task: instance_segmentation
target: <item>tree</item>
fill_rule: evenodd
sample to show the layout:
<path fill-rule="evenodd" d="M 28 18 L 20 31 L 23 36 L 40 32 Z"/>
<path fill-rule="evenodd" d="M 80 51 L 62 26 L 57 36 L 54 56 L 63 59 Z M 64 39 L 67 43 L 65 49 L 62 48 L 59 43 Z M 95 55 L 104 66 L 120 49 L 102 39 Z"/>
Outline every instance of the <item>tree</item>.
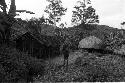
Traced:
<path fill-rule="evenodd" d="M 15 0 L 11 0 L 11 3 L 10 8 L 8 12 L 8 14 L 6 10 L 7 6 L 5 0 L 0 0 L 0 8 L 4 11 L 0 12 L 0 32 L 2 35 L 2 40 L 7 42 L 8 43 L 10 35 L 11 35 L 10 32 L 11 30 L 11 26 L 15 25 L 13 24 L 18 24 L 18 23 L 14 17 L 18 14 L 16 14 L 17 10 L 16 9 Z M 21 11 L 23 12 L 27 12 L 26 9 L 25 11 Z M 28 13 L 30 12 L 29 10 Z M 19 26 L 21 26 L 20 24 Z"/>
<path fill-rule="evenodd" d="M 59 22 L 61 20 L 61 16 L 64 15 L 65 15 L 65 13 L 67 10 L 67 8 L 64 8 L 62 5 L 62 1 L 60 0 L 46 0 L 51 3 L 47 6 L 46 7 L 45 12 L 49 14 L 49 18 L 52 22 L 53 20 L 53 22 L 56 26 L 56 22 Z"/>
<path fill-rule="evenodd" d="M 40 33 L 41 29 L 40 24 L 42 23 L 39 21 L 43 19 L 31 18 L 27 23 L 27 25 L 30 31 L 34 33 Z"/>
<path fill-rule="evenodd" d="M 125 22 L 122 22 L 121 25 L 125 25 Z"/>
<path fill-rule="evenodd" d="M 2 12 L 6 13 L 6 10 L 7 6 L 5 0 L 0 0 L 0 8 L 4 11 Z"/>
<path fill-rule="evenodd" d="M 121 24 L 121 29 L 123 29 L 125 26 L 125 22 L 124 20 Z M 121 30 L 121 34 L 124 35 L 124 31 L 122 30 Z"/>
<path fill-rule="evenodd" d="M 36 14 L 30 11 L 24 10 L 16 10 L 16 7 L 15 0 L 11 0 L 11 3 L 10 8 L 8 14 L 12 16 L 13 17 L 14 17 L 19 14 L 16 14 L 16 12 L 23 13 L 25 12 L 31 14 Z"/>
<path fill-rule="evenodd" d="M 62 28 L 66 28 L 67 24 L 66 22 L 64 23 L 60 23 L 59 27 Z"/>
<path fill-rule="evenodd" d="M 71 11 L 73 12 L 72 19 L 73 20 L 71 20 L 73 24 L 80 24 L 78 23 L 82 24 L 81 23 L 85 24 L 94 23 L 99 23 L 99 17 L 100 16 L 96 15 L 95 10 L 92 6 L 87 6 L 92 3 L 91 2 L 90 0 L 85 1 L 85 0 L 83 2 L 81 1 L 76 2 L 80 4 L 78 5 L 77 5 L 73 8 L 75 8 L 75 11 Z"/>
<path fill-rule="evenodd" d="M 39 18 L 34 18 L 34 17 L 29 20 L 27 20 L 27 25 L 29 29 L 36 33 L 41 33 L 42 27 L 44 24 L 47 25 L 50 23 L 51 25 L 52 23 L 50 22 L 53 22 L 43 16 Z"/>

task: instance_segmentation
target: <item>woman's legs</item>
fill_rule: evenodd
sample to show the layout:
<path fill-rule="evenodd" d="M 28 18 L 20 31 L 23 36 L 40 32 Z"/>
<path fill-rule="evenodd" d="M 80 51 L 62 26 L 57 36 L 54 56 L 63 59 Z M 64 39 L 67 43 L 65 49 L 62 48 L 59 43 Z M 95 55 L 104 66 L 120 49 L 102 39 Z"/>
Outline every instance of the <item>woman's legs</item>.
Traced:
<path fill-rule="evenodd" d="M 64 54 L 64 64 L 63 64 L 65 69 L 66 69 L 67 72 L 68 68 L 68 60 L 69 54 Z"/>

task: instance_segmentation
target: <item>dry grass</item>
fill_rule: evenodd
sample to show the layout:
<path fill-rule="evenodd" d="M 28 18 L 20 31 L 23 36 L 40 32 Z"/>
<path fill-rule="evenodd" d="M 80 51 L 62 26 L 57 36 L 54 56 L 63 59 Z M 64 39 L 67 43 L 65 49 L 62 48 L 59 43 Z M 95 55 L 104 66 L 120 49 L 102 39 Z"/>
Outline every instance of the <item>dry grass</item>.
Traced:
<path fill-rule="evenodd" d="M 41 76 L 35 79 L 36 81 L 45 82 L 51 81 L 52 82 L 83 82 L 108 82 L 112 81 L 113 82 L 117 81 L 117 82 L 121 81 L 125 81 L 125 72 L 124 67 L 125 69 L 125 63 L 123 59 L 123 58 L 120 57 L 115 55 L 107 55 L 102 57 L 98 57 L 94 54 L 87 53 L 89 54 L 84 54 L 76 52 L 75 51 L 74 55 L 73 54 L 72 52 L 72 59 L 73 57 L 74 59 L 75 60 L 71 60 L 71 62 L 68 67 L 68 71 L 65 71 L 65 69 L 62 65 L 52 64 L 48 68 L 45 75 L 41 77 Z M 78 56 L 75 59 L 73 56 L 74 56 Z M 80 54 L 82 55 L 80 56 L 79 54 Z M 79 57 L 81 57 L 79 58 L 78 58 Z"/>

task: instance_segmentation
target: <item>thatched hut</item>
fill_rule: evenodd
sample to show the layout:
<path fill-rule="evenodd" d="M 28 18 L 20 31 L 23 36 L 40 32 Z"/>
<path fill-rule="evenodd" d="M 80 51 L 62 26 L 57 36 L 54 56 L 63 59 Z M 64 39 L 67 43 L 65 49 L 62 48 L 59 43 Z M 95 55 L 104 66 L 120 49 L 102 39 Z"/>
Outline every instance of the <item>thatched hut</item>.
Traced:
<path fill-rule="evenodd" d="M 79 48 L 85 51 L 91 52 L 94 53 L 92 52 L 103 53 L 109 53 L 109 51 L 108 51 L 103 48 L 103 44 L 102 40 L 94 36 L 91 36 L 87 37 L 83 39 L 79 42 L 78 48 Z"/>
<path fill-rule="evenodd" d="M 94 36 L 90 36 L 88 37 L 87 37 L 81 40 L 79 43 L 78 47 L 81 48 L 92 48 L 99 49 L 102 42 L 103 41 L 98 38 Z"/>
<path fill-rule="evenodd" d="M 20 50 L 21 51 L 27 52 L 33 56 L 35 57 L 42 58 L 46 58 L 49 56 L 47 55 L 54 56 L 59 55 L 59 51 L 58 51 L 60 43 L 60 38 L 53 36 L 44 35 L 37 32 L 38 33 L 35 33 L 29 30 L 24 29 L 23 27 L 19 27 L 19 31 L 17 28 L 12 28 L 11 33 L 12 31 L 10 40 L 15 42 L 16 48 Z"/>
<path fill-rule="evenodd" d="M 29 32 L 28 32 L 24 34 L 23 35 L 16 39 L 15 38 L 16 44 L 16 48 L 20 49 L 22 51 L 30 53 L 32 56 L 39 58 L 45 58 L 49 57 L 50 54 L 50 57 L 54 56 L 58 56 L 59 54 L 59 50 L 58 52 L 59 46 L 58 47 L 59 43 L 54 37 L 53 37 L 42 35 L 37 36 L 39 35 L 35 35 Z"/>
<path fill-rule="evenodd" d="M 106 54 L 111 54 L 114 52 L 110 50 L 108 50 L 106 49 L 103 41 L 100 39 L 94 36 L 90 36 L 88 37 L 87 37 L 83 39 L 79 42 L 78 48 L 82 48 L 83 50 L 87 50 L 89 52 L 96 52 Z"/>

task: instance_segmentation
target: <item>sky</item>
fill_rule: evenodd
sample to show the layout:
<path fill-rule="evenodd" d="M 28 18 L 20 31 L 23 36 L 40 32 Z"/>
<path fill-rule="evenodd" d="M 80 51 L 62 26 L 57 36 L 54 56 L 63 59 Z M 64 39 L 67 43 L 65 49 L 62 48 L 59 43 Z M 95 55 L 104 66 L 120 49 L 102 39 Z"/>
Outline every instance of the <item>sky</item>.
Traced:
<path fill-rule="evenodd" d="M 106 25 L 116 28 L 121 28 L 121 27 L 120 23 L 124 21 L 125 21 L 125 0 L 91 0 L 93 8 L 94 7 L 96 11 L 96 12 L 99 16 L 100 23 L 98 24 Z M 16 0 L 16 6 L 17 10 L 27 10 L 31 11 L 35 13 L 35 15 L 32 15 L 24 13 L 20 14 L 20 17 L 23 19 L 30 19 L 32 17 L 37 17 L 37 18 L 42 16 L 44 13 L 45 15 L 44 10 L 45 8 L 48 4 L 49 3 L 45 0 L 37 0 L 37 3 L 36 0 Z M 59 23 L 63 22 L 61 23 L 67 22 L 67 26 L 71 26 L 71 21 L 73 6 L 77 3 L 75 2 L 79 0 L 62 0 L 63 4 L 63 6 L 67 8 L 68 9 L 65 16 L 62 17 L 62 21 Z M 6 0 L 7 3 L 10 4 L 9 1 L 11 0 Z"/>

